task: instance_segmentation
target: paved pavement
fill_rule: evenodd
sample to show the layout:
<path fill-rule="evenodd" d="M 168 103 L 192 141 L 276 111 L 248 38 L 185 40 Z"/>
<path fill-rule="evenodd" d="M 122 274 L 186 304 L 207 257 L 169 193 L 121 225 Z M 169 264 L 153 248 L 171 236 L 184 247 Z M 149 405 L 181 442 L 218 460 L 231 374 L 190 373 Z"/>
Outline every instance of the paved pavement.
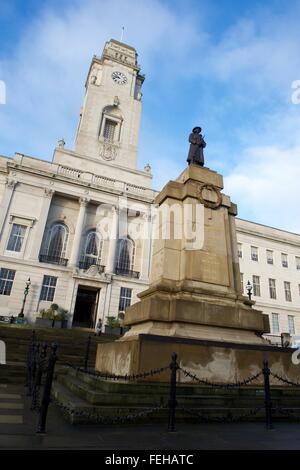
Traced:
<path fill-rule="evenodd" d="M 216 424 L 187 424 L 179 423 L 177 432 L 168 433 L 164 424 L 129 426 L 72 426 L 64 422 L 59 410 L 53 405 L 50 406 L 47 427 L 47 435 L 39 435 L 35 434 L 37 415 L 29 410 L 29 401 L 22 386 L 0 385 L 0 449 L 92 449 L 117 450 L 217 450 L 296 449 L 300 449 L 300 423 L 275 423 L 275 429 L 270 431 L 265 430 L 263 423 Z"/>

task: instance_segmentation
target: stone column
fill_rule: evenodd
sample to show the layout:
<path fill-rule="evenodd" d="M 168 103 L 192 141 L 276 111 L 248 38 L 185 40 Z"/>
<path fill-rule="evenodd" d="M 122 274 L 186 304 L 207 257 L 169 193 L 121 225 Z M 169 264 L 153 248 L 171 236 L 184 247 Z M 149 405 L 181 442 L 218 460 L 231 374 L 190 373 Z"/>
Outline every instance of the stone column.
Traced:
<path fill-rule="evenodd" d="M 38 260 L 43 238 L 46 225 L 47 221 L 52 198 L 55 192 L 54 190 L 49 188 L 45 188 L 42 200 L 42 203 L 38 220 L 37 220 L 35 228 L 33 233 L 34 241 L 31 248 L 30 255 L 30 259 L 34 260 Z"/>
<path fill-rule="evenodd" d="M 5 222 L 10 206 L 15 187 L 17 183 L 17 181 L 13 179 L 7 179 L 6 184 L 5 190 L 0 206 L 0 237 L 1 237 Z"/>
<path fill-rule="evenodd" d="M 69 265 L 74 266 L 76 266 L 78 261 L 80 246 L 85 219 L 86 212 L 86 208 L 89 202 L 89 199 L 85 198 L 80 198 L 79 200 L 80 206 L 75 231 L 71 253 L 69 261 Z"/>
<path fill-rule="evenodd" d="M 119 217 L 118 210 L 114 205 L 112 208 L 112 214 L 113 214 L 111 227 L 108 253 L 108 257 L 106 266 L 105 271 L 107 273 L 113 273 L 115 268 L 115 261 L 117 245 L 118 237 L 118 219 Z"/>
<path fill-rule="evenodd" d="M 149 280 L 150 274 L 151 251 L 151 238 L 152 232 L 151 221 L 151 217 L 149 214 L 145 214 L 144 217 L 144 229 L 143 233 L 144 235 L 142 251 L 141 268 L 140 279 L 147 281 Z"/>

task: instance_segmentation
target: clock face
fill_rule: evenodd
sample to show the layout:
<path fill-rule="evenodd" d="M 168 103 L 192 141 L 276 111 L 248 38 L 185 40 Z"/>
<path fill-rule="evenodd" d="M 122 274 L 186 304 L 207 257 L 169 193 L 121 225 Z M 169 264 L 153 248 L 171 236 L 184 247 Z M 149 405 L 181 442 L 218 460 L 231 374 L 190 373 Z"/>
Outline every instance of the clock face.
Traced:
<path fill-rule="evenodd" d="M 124 85 L 127 81 L 127 78 L 122 72 L 116 71 L 112 73 L 112 78 L 115 82 L 116 83 L 120 85 Z"/>

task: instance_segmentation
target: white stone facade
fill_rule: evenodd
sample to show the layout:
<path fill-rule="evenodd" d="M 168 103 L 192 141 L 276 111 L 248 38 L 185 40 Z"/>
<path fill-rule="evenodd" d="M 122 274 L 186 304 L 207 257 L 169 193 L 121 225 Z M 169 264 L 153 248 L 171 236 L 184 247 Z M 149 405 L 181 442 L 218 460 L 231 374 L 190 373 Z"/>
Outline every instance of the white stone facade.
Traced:
<path fill-rule="evenodd" d="M 253 276 L 259 278 L 259 288 L 253 292 L 253 298 L 256 302 L 255 307 L 269 315 L 271 330 L 269 337 L 274 343 L 280 343 L 280 333 L 287 333 L 300 335 L 300 235 L 243 220 L 237 218 L 237 238 L 239 243 L 240 259 L 240 270 L 243 275 L 243 288 L 246 295 L 246 285 L 249 280 L 253 286 Z M 275 280 L 275 293 L 272 289 L 272 296 L 277 298 L 271 298 L 269 280 Z M 291 288 L 285 290 L 285 283 L 290 283 L 286 286 Z M 288 316 L 293 317 L 289 323 Z M 292 327 L 294 323 L 294 334 Z"/>
<path fill-rule="evenodd" d="M 112 40 L 106 44 L 101 58 L 94 57 L 86 80 L 86 93 L 81 113 L 74 150 L 65 149 L 62 139 L 55 150 L 52 163 L 16 153 L 14 158 L 0 157 L 0 267 L 2 273 L 14 272 L 14 280 L 0 280 L 0 315 L 17 315 L 21 310 L 26 280 L 30 277 L 31 284 L 25 307 L 25 316 L 33 322 L 39 311 L 54 302 L 70 312 L 70 323 L 94 326 L 100 317 L 104 322 L 107 316 L 118 316 L 120 309 L 120 293 L 122 288 L 131 303 L 137 301 L 137 294 L 148 287 L 150 270 L 151 240 L 129 240 L 125 266 L 120 265 L 120 246 L 118 236 L 106 238 L 97 228 L 105 221 L 111 235 L 120 229 L 120 220 L 126 218 L 129 231 L 142 231 L 145 223 L 149 221 L 151 205 L 156 194 L 151 188 L 151 174 L 148 165 L 143 172 L 137 169 L 138 138 L 142 99 L 141 89 L 144 79 L 140 72 L 136 51 L 131 47 Z M 240 265 L 245 285 L 248 280 L 253 281 L 253 276 L 259 276 L 261 295 L 255 295 L 256 307 L 269 314 L 272 327 L 272 314 L 278 314 L 278 331 L 272 331 L 274 341 L 279 341 L 280 332 L 289 332 L 288 315 L 294 317 L 295 334 L 300 334 L 300 265 L 297 270 L 297 257 L 300 263 L 300 236 L 250 222 L 237 219 L 237 237 L 242 249 Z M 45 276 L 56 279 L 52 300 L 45 300 Z M 269 279 L 276 279 L 276 299 L 270 299 Z M 290 283 L 291 300 L 286 300 L 283 282 Z M 258 261 L 251 260 L 251 246 L 258 249 Z M 266 250 L 273 250 L 273 265 L 267 263 Z M 282 267 L 281 253 L 287 255 L 288 267 Z M 128 209 L 120 209 L 120 199 L 127 199 Z M 87 313 L 80 317 L 80 309 Z"/>

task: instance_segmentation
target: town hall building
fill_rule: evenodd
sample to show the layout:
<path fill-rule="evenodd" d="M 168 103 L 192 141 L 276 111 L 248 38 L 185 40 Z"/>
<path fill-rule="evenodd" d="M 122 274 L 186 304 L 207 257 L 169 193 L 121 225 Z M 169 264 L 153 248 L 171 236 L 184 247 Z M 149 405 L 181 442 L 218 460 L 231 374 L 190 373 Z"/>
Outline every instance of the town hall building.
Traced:
<path fill-rule="evenodd" d="M 54 302 L 69 312 L 69 326 L 94 327 L 99 318 L 105 324 L 107 317 L 122 318 L 126 307 L 138 300 L 137 294 L 148 287 L 152 244 L 150 236 L 132 236 L 146 231 L 151 224 L 151 207 L 157 192 L 151 188 L 152 175 L 150 164 L 142 170 L 138 169 L 138 141 L 142 103 L 142 89 L 144 77 L 140 72 L 136 49 L 113 39 L 106 43 L 101 57 L 93 56 L 85 85 L 86 91 L 78 125 L 74 149 L 67 149 L 62 138 L 58 143 L 51 162 L 16 153 L 13 158 L 0 156 L 0 316 L 18 315 L 21 309 L 25 285 L 29 277 L 31 282 L 24 313 L 29 322 L 34 322 L 40 311 Z M 282 331 L 300 335 L 300 235 L 237 219 L 238 246 L 244 293 L 247 280 L 251 281 L 256 307 L 269 315 L 273 342 L 278 342 Z"/>

